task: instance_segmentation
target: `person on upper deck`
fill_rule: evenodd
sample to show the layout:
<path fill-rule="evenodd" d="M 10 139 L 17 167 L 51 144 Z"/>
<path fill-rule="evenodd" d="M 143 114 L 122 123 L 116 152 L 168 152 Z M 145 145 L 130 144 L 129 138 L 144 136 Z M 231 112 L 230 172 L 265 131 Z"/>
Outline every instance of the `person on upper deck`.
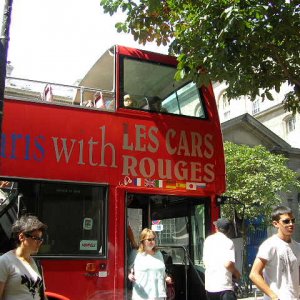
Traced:
<path fill-rule="evenodd" d="M 124 99 L 123 104 L 125 108 L 133 108 L 137 107 L 136 102 L 133 100 L 129 94 L 126 94 L 124 97 Z"/>
<path fill-rule="evenodd" d="M 153 97 L 148 99 L 149 107 L 150 110 L 153 111 L 161 112 L 166 113 L 168 112 L 166 108 L 162 107 L 162 99 L 160 97 L 156 96 Z"/>
<path fill-rule="evenodd" d="M 109 99 L 105 97 L 103 97 L 103 95 L 101 91 L 97 91 L 94 95 L 93 100 L 88 100 L 83 102 L 83 105 L 86 107 L 92 107 L 99 108 L 105 110 L 113 110 L 114 108 L 114 100 Z"/>

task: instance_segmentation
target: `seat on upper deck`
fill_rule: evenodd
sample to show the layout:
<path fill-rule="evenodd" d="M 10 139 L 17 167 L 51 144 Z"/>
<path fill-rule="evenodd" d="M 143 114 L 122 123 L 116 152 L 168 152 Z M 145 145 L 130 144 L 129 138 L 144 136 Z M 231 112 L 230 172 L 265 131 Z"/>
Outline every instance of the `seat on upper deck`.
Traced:
<path fill-rule="evenodd" d="M 41 99 L 42 101 L 51 102 L 53 101 L 53 95 L 52 86 L 50 84 L 46 84 L 46 86 L 44 88 L 43 92 L 41 94 Z"/>

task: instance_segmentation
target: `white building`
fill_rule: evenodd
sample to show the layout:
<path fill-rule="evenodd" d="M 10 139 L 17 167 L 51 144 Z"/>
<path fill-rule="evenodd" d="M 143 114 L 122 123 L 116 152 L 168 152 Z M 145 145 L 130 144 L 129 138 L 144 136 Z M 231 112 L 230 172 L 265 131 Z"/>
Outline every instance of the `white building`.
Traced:
<path fill-rule="evenodd" d="M 292 112 L 288 112 L 284 110 L 282 102 L 284 98 L 285 93 L 292 90 L 291 87 L 286 84 L 282 86 L 280 93 L 273 92 L 271 93 L 274 99 L 273 101 L 267 99 L 263 100 L 259 98 L 252 102 L 245 96 L 238 99 L 228 100 L 225 92 L 226 88 L 225 84 L 216 84 L 214 88 L 221 123 L 227 121 L 243 114 L 248 113 L 288 143 L 293 147 L 300 148 L 300 114 L 293 115 Z"/>

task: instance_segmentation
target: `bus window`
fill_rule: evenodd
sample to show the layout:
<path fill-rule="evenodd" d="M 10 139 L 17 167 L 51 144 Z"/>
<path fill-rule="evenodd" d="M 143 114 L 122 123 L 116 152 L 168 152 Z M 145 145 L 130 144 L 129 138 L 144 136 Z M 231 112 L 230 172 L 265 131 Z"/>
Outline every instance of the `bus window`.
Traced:
<path fill-rule="evenodd" d="M 39 213 L 44 222 L 48 225 L 48 234 L 46 242 L 41 249 L 41 253 L 56 255 L 103 255 L 104 245 L 103 229 L 105 222 L 104 212 L 105 194 L 105 188 L 93 186 L 86 186 L 63 184 L 55 185 L 46 183 L 41 185 L 39 194 L 40 200 L 40 204 Z M 71 230 L 59 230 L 67 225 Z"/>
<path fill-rule="evenodd" d="M 19 194 L 23 194 L 22 199 L 21 213 L 27 213 L 37 215 L 48 227 L 44 241 L 39 251 L 39 255 L 64 256 L 102 256 L 106 255 L 106 241 L 105 237 L 106 217 L 105 213 L 106 201 L 106 187 L 74 184 L 56 183 L 39 183 L 27 181 L 19 182 L 18 188 Z"/>
<path fill-rule="evenodd" d="M 198 88 L 196 86 L 194 82 L 190 82 L 174 92 L 168 97 L 163 101 L 163 105 L 167 110 L 169 112 L 176 114 L 190 116 L 198 117 L 202 119 L 206 119 L 205 109 L 202 101 L 198 101 L 201 99 Z"/>
<path fill-rule="evenodd" d="M 176 67 L 147 61 L 141 61 L 127 57 L 121 57 L 121 82 L 120 86 L 122 98 L 122 106 L 126 108 L 142 110 L 148 110 L 153 112 L 167 113 L 202 118 L 206 118 L 204 103 L 200 91 L 193 82 L 185 81 L 175 81 L 174 77 L 176 72 Z"/>

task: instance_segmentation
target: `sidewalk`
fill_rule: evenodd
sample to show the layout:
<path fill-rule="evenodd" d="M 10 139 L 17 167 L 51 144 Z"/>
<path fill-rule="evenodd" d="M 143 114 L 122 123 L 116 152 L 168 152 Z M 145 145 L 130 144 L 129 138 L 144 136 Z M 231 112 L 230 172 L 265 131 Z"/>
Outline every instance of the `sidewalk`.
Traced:
<path fill-rule="evenodd" d="M 262 300 L 263 298 L 263 296 L 261 292 L 257 292 L 256 295 L 245 298 L 238 298 L 238 300 Z"/>
<path fill-rule="evenodd" d="M 255 297 L 241 298 L 237 298 L 240 300 L 262 300 L 263 298 L 263 296 L 257 296 Z"/>
<path fill-rule="evenodd" d="M 254 295 L 246 298 L 238 298 L 238 300 L 262 300 L 263 298 L 263 294 L 260 290 L 259 291 L 255 285 L 252 288 L 253 292 L 254 290 Z"/>

